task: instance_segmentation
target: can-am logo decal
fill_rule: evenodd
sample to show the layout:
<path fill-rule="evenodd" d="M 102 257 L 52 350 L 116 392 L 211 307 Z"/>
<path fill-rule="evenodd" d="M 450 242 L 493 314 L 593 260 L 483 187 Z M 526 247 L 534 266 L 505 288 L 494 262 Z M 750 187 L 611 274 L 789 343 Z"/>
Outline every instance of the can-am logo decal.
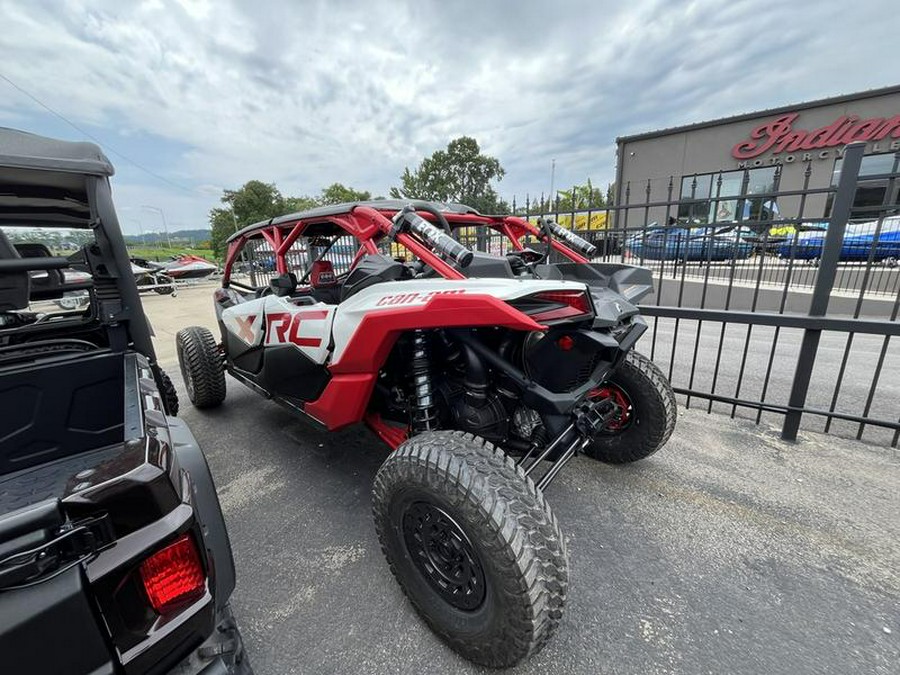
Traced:
<path fill-rule="evenodd" d="M 838 147 L 857 141 L 879 141 L 889 138 L 900 138 L 900 114 L 890 118 L 871 118 L 863 120 L 857 115 L 843 115 L 830 124 L 813 130 L 795 129 L 794 125 L 800 114 L 793 111 L 759 125 L 751 131 L 749 138 L 737 143 L 732 149 L 731 153 L 734 158 L 740 160 L 752 159 L 767 152 L 771 152 L 776 155 L 783 152 L 792 153 Z M 900 142 L 894 142 L 882 149 L 900 149 Z M 813 153 L 803 159 L 810 159 Z"/>
<path fill-rule="evenodd" d="M 287 312 L 275 312 L 266 314 L 266 331 L 265 344 L 269 345 L 290 343 L 299 346 L 319 347 L 322 343 L 322 338 L 316 337 L 300 336 L 300 329 L 302 322 L 307 321 L 322 320 L 327 318 L 329 312 L 325 310 L 311 310 L 293 313 Z"/>
<path fill-rule="evenodd" d="M 435 296 L 440 295 L 448 295 L 461 294 L 465 293 L 465 289 L 452 289 L 448 290 L 441 290 L 422 293 L 417 292 L 413 293 L 398 294 L 383 296 L 376 302 L 376 306 L 388 306 L 419 303 L 423 303 Z"/>

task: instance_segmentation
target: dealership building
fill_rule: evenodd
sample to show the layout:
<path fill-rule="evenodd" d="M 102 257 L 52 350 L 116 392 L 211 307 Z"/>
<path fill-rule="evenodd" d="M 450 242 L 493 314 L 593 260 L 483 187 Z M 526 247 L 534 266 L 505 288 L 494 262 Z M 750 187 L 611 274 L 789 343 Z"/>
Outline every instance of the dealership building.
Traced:
<path fill-rule="evenodd" d="M 855 217 L 870 216 L 878 205 L 897 205 L 900 182 L 876 176 L 897 172 L 900 155 L 900 85 L 629 136 L 617 139 L 616 203 L 634 205 L 648 202 L 679 201 L 678 206 L 667 209 L 681 221 L 698 223 L 761 219 L 767 217 L 795 218 L 803 208 L 803 217 L 819 217 L 829 214 L 831 195 L 810 194 L 802 208 L 799 196 L 781 196 L 776 203 L 763 198 L 753 199 L 754 194 L 826 188 L 836 182 L 846 145 L 857 140 L 867 142 L 855 204 Z M 657 206 L 649 219 L 662 220 Z"/>

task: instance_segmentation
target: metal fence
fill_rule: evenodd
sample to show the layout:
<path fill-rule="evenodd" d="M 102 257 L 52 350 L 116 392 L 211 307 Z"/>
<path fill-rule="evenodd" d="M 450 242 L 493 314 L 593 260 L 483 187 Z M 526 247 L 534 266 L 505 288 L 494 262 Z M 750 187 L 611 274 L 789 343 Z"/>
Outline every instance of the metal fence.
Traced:
<path fill-rule="evenodd" d="M 807 165 L 800 190 L 779 190 L 778 173 L 770 190 L 738 198 L 721 193 L 721 178 L 703 205 L 711 213 L 739 214 L 726 221 L 694 222 L 689 215 L 698 202 L 693 194 L 675 194 L 676 180 L 669 179 L 665 198 L 652 201 L 650 186 L 625 186 L 623 204 L 600 209 L 532 212 L 531 203 L 518 212 L 529 219 L 549 215 L 562 224 L 576 224 L 575 230 L 599 247 L 595 260 L 636 263 L 653 269 L 656 291 L 641 307 L 652 328 L 640 344 L 666 372 L 685 405 L 760 420 L 772 418 L 781 424 L 783 437 L 793 441 L 801 427 L 898 446 L 900 435 L 900 361 L 898 309 L 900 305 L 900 220 L 894 186 L 899 177 L 900 152 L 894 156 L 892 172 L 864 178 L 887 183 L 883 203 L 854 208 L 864 145 L 847 147 L 838 182 L 826 188 L 810 188 L 811 166 Z M 460 235 L 471 247 L 505 254 L 507 246 L 499 237 L 471 230 Z M 793 203 L 790 218 L 777 208 L 778 203 Z M 601 224 L 598 228 L 579 231 L 579 223 Z"/>

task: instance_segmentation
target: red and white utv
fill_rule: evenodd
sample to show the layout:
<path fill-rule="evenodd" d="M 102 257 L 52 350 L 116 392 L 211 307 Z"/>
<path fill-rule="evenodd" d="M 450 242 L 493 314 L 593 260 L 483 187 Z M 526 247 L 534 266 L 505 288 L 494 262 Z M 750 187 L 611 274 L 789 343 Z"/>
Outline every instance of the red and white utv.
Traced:
<path fill-rule="evenodd" d="M 451 647 L 477 663 L 498 667 L 512 665 L 541 648 L 560 621 L 568 587 L 566 545 L 542 492 L 571 457 L 580 452 L 604 462 L 630 462 L 651 455 L 667 441 L 676 423 L 674 392 L 660 370 L 632 348 L 647 327 L 633 303 L 653 289 L 650 271 L 636 266 L 588 262 L 594 246 L 547 219 L 537 226 L 518 217 L 486 216 L 460 205 L 376 201 L 324 207 L 252 225 L 231 236 L 223 281 L 214 298 L 222 339 L 199 327 L 186 328 L 177 335 L 178 355 L 189 396 L 197 408 L 219 405 L 225 397 L 225 372 L 249 387 L 332 430 L 363 421 L 394 450 L 376 475 L 373 511 L 380 540 L 393 573 L 420 614 Z M 238 261 L 275 258 L 275 277 L 260 286 L 235 277 Z M 453 238 L 473 233 L 503 235 L 507 252 L 502 256 L 471 250 Z M 525 237 L 534 238 L 540 251 L 522 245 Z"/>

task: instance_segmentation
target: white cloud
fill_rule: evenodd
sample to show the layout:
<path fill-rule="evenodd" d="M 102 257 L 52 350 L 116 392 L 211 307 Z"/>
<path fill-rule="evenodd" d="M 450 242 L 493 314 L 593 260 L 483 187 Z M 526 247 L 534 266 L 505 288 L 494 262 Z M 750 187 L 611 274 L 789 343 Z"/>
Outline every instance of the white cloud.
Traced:
<path fill-rule="evenodd" d="M 147 1 L 136 5 L 108 0 L 24 3 L 0 0 L 3 29 L 0 33 L 0 71 L 76 123 L 102 129 L 102 138 L 117 148 L 136 138 L 156 139 L 159 149 L 146 142 L 125 153 L 175 182 L 196 188 L 189 195 L 131 169 L 113 154 L 120 172 L 116 194 L 122 205 L 163 204 L 173 220 L 197 224 L 217 201 L 208 186 L 236 186 L 251 178 L 277 182 L 285 194 L 314 193 L 334 180 L 385 194 L 404 168 L 461 134 L 475 135 L 486 151 L 499 157 L 509 173 L 499 187 L 502 195 L 536 193 L 548 187 L 550 158 L 557 159 L 557 183 L 567 185 L 591 176 L 598 184 L 613 177 L 613 141 L 619 135 L 892 83 L 893 69 L 883 55 L 893 41 L 889 0 L 855 5 L 853 22 L 833 21 L 846 5 L 831 0 L 811 6 L 749 2 L 677 1 L 521 3 L 324 2 Z M 42 132 L 36 105 L 0 81 L 0 121 Z"/>

